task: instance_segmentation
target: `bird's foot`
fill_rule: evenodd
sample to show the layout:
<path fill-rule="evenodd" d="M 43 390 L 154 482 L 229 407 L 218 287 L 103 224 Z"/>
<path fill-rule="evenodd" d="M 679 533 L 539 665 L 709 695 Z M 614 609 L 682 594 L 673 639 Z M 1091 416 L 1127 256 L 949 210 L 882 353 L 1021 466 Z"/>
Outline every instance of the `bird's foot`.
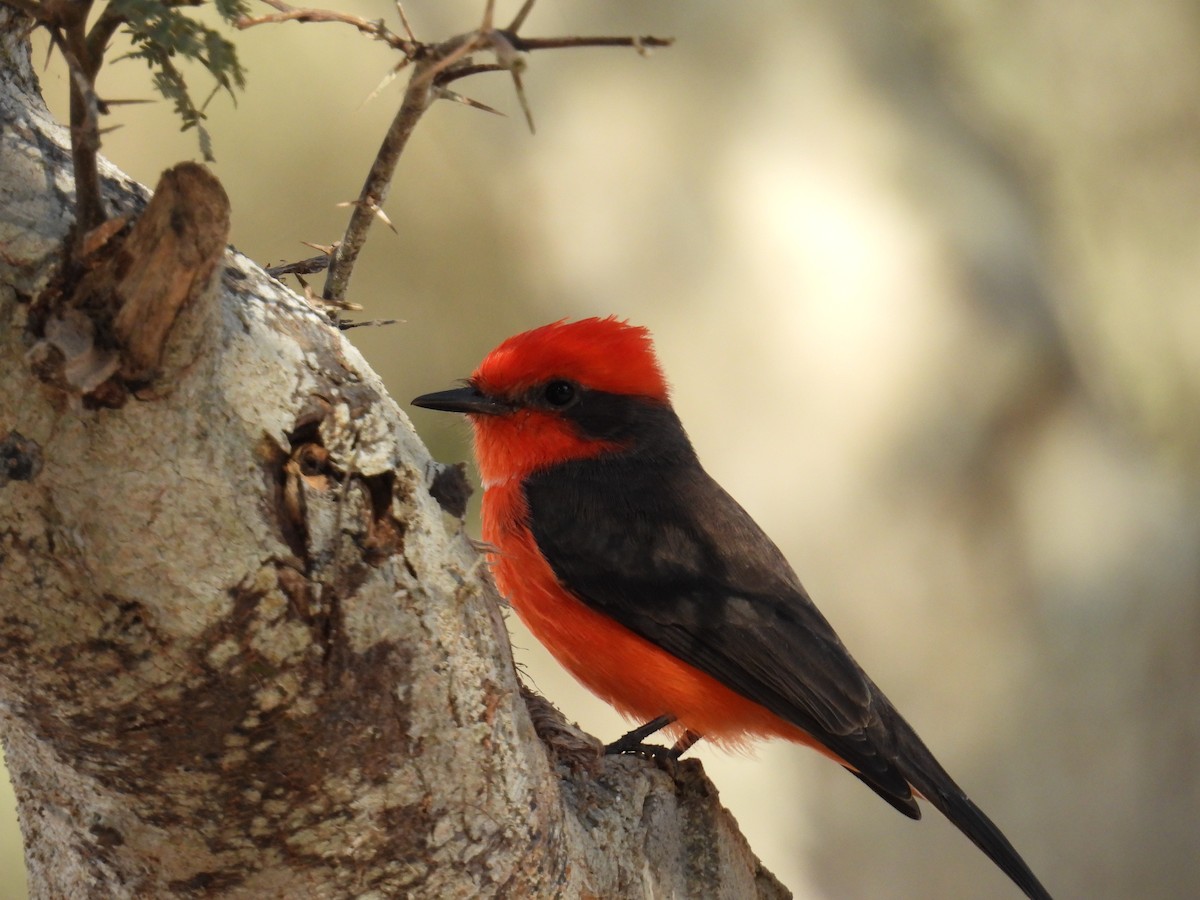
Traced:
<path fill-rule="evenodd" d="M 670 748 L 661 745 L 644 743 L 643 740 L 675 721 L 673 716 L 663 715 L 633 730 L 605 747 L 605 755 L 629 754 L 652 761 L 656 766 L 674 777 L 677 770 L 679 758 L 699 740 L 702 736 L 688 729 Z"/>
<path fill-rule="evenodd" d="M 605 747 L 605 755 L 612 755 L 631 753 L 644 753 L 646 747 L 650 746 L 642 743 L 644 739 L 666 727 L 675 721 L 674 716 L 663 715 L 629 732 Z M 667 748 L 657 748 L 663 750 Z"/>

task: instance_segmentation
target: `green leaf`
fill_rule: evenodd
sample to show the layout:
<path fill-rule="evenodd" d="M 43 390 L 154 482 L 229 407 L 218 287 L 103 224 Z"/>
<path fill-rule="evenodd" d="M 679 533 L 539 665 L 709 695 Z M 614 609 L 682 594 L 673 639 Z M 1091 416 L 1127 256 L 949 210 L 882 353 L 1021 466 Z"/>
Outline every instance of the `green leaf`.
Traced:
<path fill-rule="evenodd" d="M 198 63 L 206 68 L 217 84 L 212 93 L 222 89 L 234 97 L 234 88 L 245 88 L 245 71 L 238 60 L 234 44 L 218 32 L 184 14 L 182 10 L 161 0 L 111 0 L 110 8 L 124 19 L 134 49 L 121 58 L 144 60 L 152 71 L 155 88 L 172 103 L 181 120 L 183 130 L 196 128 L 203 157 L 210 162 L 213 158 L 210 137 L 201 124 L 204 118 L 203 110 L 212 94 L 199 106 L 193 100 L 185 77 L 174 61 L 180 58 Z M 231 23 L 249 10 L 245 0 L 214 0 L 214 5 L 222 19 Z"/>

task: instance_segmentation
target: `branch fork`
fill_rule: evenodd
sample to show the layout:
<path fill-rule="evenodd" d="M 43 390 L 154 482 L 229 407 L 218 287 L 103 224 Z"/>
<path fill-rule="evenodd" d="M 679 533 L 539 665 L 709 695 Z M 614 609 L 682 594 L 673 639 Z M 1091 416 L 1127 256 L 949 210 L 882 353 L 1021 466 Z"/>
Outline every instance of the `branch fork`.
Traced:
<path fill-rule="evenodd" d="M 493 114 L 499 111 L 448 88 L 452 82 L 486 72 L 509 71 L 520 105 L 532 133 L 535 127 L 521 77 L 527 64 L 523 54 L 537 50 L 585 47 L 631 47 L 644 55 L 648 48 L 671 46 L 673 40 L 654 37 L 570 36 L 554 38 L 526 38 L 518 34 L 537 0 L 526 0 L 507 27 L 494 27 L 495 0 L 487 0 L 480 27 L 437 43 L 420 42 L 415 36 L 400 3 L 396 4 L 404 35 L 389 30 L 381 20 L 371 20 L 330 10 L 291 7 L 283 0 L 262 0 L 277 13 L 256 17 L 243 17 L 236 22 L 239 28 L 286 22 L 336 22 L 349 25 L 399 51 L 403 55 L 384 83 L 412 64 L 413 70 L 399 109 L 383 139 L 357 199 L 349 204 L 353 209 L 345 234 L 330 256 L 322 298 L 327 305 L 344 304 L 353 270 L 373 221 L 380 217 L 398 161 L 417 123 L 436 99 L 450 99 Z M 495 56 L 495 63 L 474 63 L 473 54 L 489 52 Z"/>

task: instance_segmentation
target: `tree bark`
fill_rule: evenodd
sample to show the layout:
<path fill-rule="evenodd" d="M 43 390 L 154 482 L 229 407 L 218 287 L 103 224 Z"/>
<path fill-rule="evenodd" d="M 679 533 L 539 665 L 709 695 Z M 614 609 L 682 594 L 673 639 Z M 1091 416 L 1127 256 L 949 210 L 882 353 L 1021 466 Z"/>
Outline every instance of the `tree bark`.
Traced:
<path fill-rule="evenodd" d="M 41 104 L 20 17 L 0 5 L 0 730 L 17 797 L 34 897 L 477 897 L 782 897 L 788 893 L 758 864 L 698 766 L 689 761 L 671 775 L 642 759 L 607 756 L 538 703 L 537 728 L 519 687 L 497 598 L 475 549 L 428 491 L 440 471 L 370 367 L 324 316 L 226 245 L 229 204 L 213 176 L 190 163 L 165 172 L 154 199 L 107 164 L 100 174 L 105 203 L 120 218 L 87 237 L 91 254 L 81 272 L 59 271 L 73 219 L 68 137 Z"/>

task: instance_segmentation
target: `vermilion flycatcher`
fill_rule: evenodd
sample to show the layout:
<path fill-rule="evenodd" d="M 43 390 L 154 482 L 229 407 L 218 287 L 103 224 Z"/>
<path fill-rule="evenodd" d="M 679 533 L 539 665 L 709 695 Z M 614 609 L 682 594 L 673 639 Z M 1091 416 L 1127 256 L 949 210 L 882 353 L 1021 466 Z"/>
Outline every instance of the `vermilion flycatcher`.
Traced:
<path fill-rule="evenodd" d="M 1006 838 L 950 778 L 905 719 L 857 664 L 809 597 L 781 552 L 739 505 L 704 471 L 675 412 L 647 330 L 610 318 L 549 324 L 503 341 L 477 368 L 466 387 L 417 397 L 415 406 L 467 414 L 472 425 L 483 488 L 483 535 L 497 584 L 530 630 L 581 683 L 626 715 L 649 723 L 611 746 L 623 750 L 659 728 L 672 727 L 682 750 L 701 737 L 729 746 L 772 735 L 812 746 L 841 764 L 907 817 L 920 818 L 916 795 L 931 801 L 1032 899 L 1049 900 L 1049 895 Z"/>

